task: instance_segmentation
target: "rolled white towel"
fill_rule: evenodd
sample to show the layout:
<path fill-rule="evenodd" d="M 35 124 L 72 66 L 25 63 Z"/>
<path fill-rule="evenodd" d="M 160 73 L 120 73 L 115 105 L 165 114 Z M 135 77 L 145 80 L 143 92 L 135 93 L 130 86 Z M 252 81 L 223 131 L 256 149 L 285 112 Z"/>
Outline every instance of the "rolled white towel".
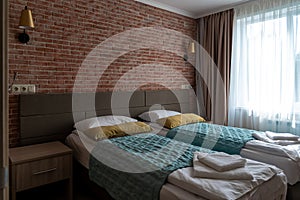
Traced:
<path fill-rule="evenodd" d="M 273 140 L 296 140 L 296 142 L 299 138 L 299 136 L 294 135 L 290 133 L 277 133 L 269 131 L 266 131 L 266 136 Z"/>
<path fill-rule="evenodd" d="M 230 155 L 226 153 L 220 152 L 213 153 L 209 154 L 201 152 L 196 152 L 193 154 L 196 154 L 199 161 L 200 162 L 220 172 L 222 172 L 238 168 L 246 166 L 245 165 L 246 161 L 247 160 L 238 155 Z"/>
<path fill-rule="evenodd" d="M 198 160 L 198 156 L 195 154 L 194 153 L 193 166 L 193 177 L 206 178 L 212 179 L 233 180 L 252 180 L 253 178 L 252 174 L 250 173 L 246 167 L 242 167 L 227 171 L 221 172 L 209 167 L 202 163 Z"/>

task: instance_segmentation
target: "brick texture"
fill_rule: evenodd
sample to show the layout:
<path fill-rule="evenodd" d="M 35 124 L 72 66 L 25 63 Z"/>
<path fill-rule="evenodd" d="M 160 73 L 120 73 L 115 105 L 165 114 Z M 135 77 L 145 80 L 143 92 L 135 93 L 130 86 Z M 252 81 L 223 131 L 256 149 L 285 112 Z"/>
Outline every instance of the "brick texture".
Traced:
<path fill-rule="evenodd" d="M 9 74 L 11 83 L 14 72 L 18 73 L 15 84 L 35 84 L 39 93 L 71 93 L 74 87 L 79 91 L 85 92 L 94 91 L 129 90 L 136 88 L 140 90 L 156 90 L 166 88 L 176 89 L 187 83 L 195 86 L 194 68 L 183 60 L 182 55 L 186 52 L 187 40 L 181 34 L 194 39 L 196 34 L 196 21 L 192 19 L 139 3 L 133 0 L 33 0 L 29 1 L 19 0 L 9 0 Z M 11 147 L 18 145 L 19 131 L 19 96 L 15 94 L 10 94 L 9 108 L 10 114 L 9 125 L 10 143 Z M 31 39 L 27 45 L 19 42 L 17 38 L 22 31 L 18 27 L 19 15 L 26 4 L 32 11 L 36 29 L 27 31 Z M 160 31 L 136 35 L 132 30 L 144 27 L 157 27 L 161 29 L 170 29 L 172 33 L 157 35 Z M 107 42 L 103 53 L 103 47 L 92 56 L 91 51 L 98 48 L 104 41 L 109 41 L 110 38 L 116 38 L 118 41 Z M 126 38 L 123 33 L 131 31 L 127 40 L 118 40 L 118 35 Z M 112 59 L 113 55 L 118 55 L 109 64 L 105 63 Z M 76 88 L 74 85 L 76 79 Z"/>

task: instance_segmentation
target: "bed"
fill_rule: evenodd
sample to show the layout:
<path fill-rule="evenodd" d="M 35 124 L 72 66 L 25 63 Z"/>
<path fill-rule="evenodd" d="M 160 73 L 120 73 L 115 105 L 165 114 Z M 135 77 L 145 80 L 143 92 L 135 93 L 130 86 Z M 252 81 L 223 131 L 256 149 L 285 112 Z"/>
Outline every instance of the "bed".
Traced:
<path fill-rule="evenodd" d="M 200 179 L 194 179 L 186 175 L 184 179 L 180 179 L 183 174 L 190 173 L 191 167 L 181 169 L 170 174 L 168 180 L 167 178 L 167 183 L 164 184 L 159 193 L 160 199 L 205 199 L 227 199 L 231 196 L 223 196 L 222 197 L 223 193 L 218 193 L 219 188 L 226 188 L 223 184 L 228 181 L 216 180 L 214 187 L 215 192 L 209 192 L 210 190 L 202 190 L 201 184 L 208 186 L 208 179 L 202 179 L 202 182 L 190 184 Z M 285 189 L 284 179 L 285 179 L 283 174 L 277 173 L 278 174 L 268 181 L 263 183 L 258 187 L 248 192 L 244 195 L 238 198 L 240 199 L 285 199 L 284 191 Z M 71 133 L 67 138 L 67 143 L 74 151 L 74 155 L 76 159 L 84 166 L 89 169 L 90 165 L 90 151 L 92 151 L 96 144 L 96 142 L 89 139 L 89 138 L 82 136 L 81 137 L 76 133 Z M 187 176 L 188 177 L 192 179 L 185 184 L 184 180 L 188 180 Z M 179 142 L 179 146 L 183 147 L 184 145 Z M 242 184 L 237 181 L 237 182 L 233 184 Z M 130 182 L 126 182 L 126 184 L 130 185 Z M 199 192 L 190 192 L 195 190 Z M 147 138 L 150 134 L 147 134 Z M 126 136 L 129 137 L 134 137 L 132 136 Z"/>
<path fill-rule="evenodd" d="M 82 140 L 86 144 L 90 144 L 91 149 L 96 144 L 90 141 L 81 139 L 74 133 L 70 134 L 74 128 L 73 127 L 74 122 L 97 116 L 115 114 L 137 117 L 139 113 L 152 109 L 154 104 L 158 104 L 165 109 L 175 110 L 183 112 L 190 112 L 195 109 L 194 101 L 188 98 L 192 90 L 166 91 L 138 91 L 133 93 L 123 92 L 119 92 L 117 96 L 120 101 L 116 103 L 117 107 L 111 108 L 111 102 L 112 92 L 107 92 L 92 94 L 75 94 L 76 98 L 74 103 L 74 94 L 46 94 L 24 95 L 20 95 L 20 121 L 21 127 L 20 132 L 20 144 L 23 145 L 49 141 L 54 140 L 59 140 L 64 141 L 68 135 L 68 143 L 74 151 L 74 158 L 87 168 L 91 167 L 86 164 L 89 159 L 89 151 L 87 150 L 89 145 L 82 145 Z M 279 170 L 270 180 L 263 183 L 248 192 L 242 198 L 249 198 L 260 199 L 266 194 L 273 195 L 274 199 L 284 199 L 286 186 L 284 182 L 285 177 Z M 181 188 L 174 184 L 177 179 L 173 178 L 173 183 L 168 179 L 167 183 L 161 189 L 159 194 L 161 199 L 168 199 L 172 198 L 177 199 L 202 199 L 204 198 L 191 192 L 187 192 L 187 188 Z M 169 175 L 169 177 L 176 177 L 176 173 L 174 176 Z M 188 169 L 190 167 L 184 167 L 183 169 Z M 188 171 L 184 171 L 181 173 L 188 173 Z M 267 193 L 272 191 L 272 194 Z"/>
<path fill-rule="evenodd" d="M 254 133 L 259 134 L 264 134 L 258 131 L 214 124 L 203 122 L 188 124 L 169 129 L 162 126 L 163 125 L 155 122 L 158 116 L 153 116 L 154 118 L 153 122 L 149 122 L 153 128 L 155 128 L 156 132 L 162 135 L 176 140 L 181 141 L 206 148 L 233 154 L 238 154 L 246 158 L 274 165 L 284 170 L 284 171 L 287 176 L 289 185 L 293 185 L 300 181 L 300 144 L 284 146 L 272 144 L 257 140 L 252 136 Z M 154 113 L 160 111 L 149 111 Z M 146 118 L 146 120 L 150 120 Z"/>

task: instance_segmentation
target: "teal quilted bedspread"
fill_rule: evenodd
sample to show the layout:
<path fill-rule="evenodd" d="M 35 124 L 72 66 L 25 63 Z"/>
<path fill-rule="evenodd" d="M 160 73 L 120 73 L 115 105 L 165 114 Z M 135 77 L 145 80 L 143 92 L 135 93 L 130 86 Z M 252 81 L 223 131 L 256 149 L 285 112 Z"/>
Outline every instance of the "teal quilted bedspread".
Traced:
<path fill-rule="evenodd" d="M 95 182 L 100 186 L 106 189 L 111 196 L 117 200 L 150 200 L 159 199 L 160 190 L 170 173 L 177 169 L 192 166 L 193 152 L 198 151 L 206 152 L 210 153 L 210 150 L 177 141 L 164 137 L 153 134 L 140 134 L 138 135 L 115 138 L 108 140 L 99 141 L 91 153 L 89 167 L 89 175 L 91 180 Z"/>
<path fill-rule="evenodd" d="M 177 127 L 169 130 L 166 136 L 169 138 L 173 139 L 197 146 L 231 154 L 240 154 L 241 150 L 248 141 L 253 140 L 252 133 L 258 131 L 252 130 L 220 125 L 205 123 L 193 123 L 195 124 L 190 124 Z"/>

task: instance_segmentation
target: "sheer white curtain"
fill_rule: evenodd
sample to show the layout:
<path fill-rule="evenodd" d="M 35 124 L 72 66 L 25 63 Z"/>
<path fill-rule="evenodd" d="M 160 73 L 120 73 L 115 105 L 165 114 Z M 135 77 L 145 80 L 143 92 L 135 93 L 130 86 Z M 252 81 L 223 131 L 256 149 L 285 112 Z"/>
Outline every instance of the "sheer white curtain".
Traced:
<path fill-rule="evenodd" d="M 236 8 L 235 12 L 231 74 L 228 120 L 229 125 L 261 130 L 263 131 L 268 130 L 279 132 L 288 132 L 300 134 L 300 28 L 300 0 L 262 0 L 249 3 Z"/>

